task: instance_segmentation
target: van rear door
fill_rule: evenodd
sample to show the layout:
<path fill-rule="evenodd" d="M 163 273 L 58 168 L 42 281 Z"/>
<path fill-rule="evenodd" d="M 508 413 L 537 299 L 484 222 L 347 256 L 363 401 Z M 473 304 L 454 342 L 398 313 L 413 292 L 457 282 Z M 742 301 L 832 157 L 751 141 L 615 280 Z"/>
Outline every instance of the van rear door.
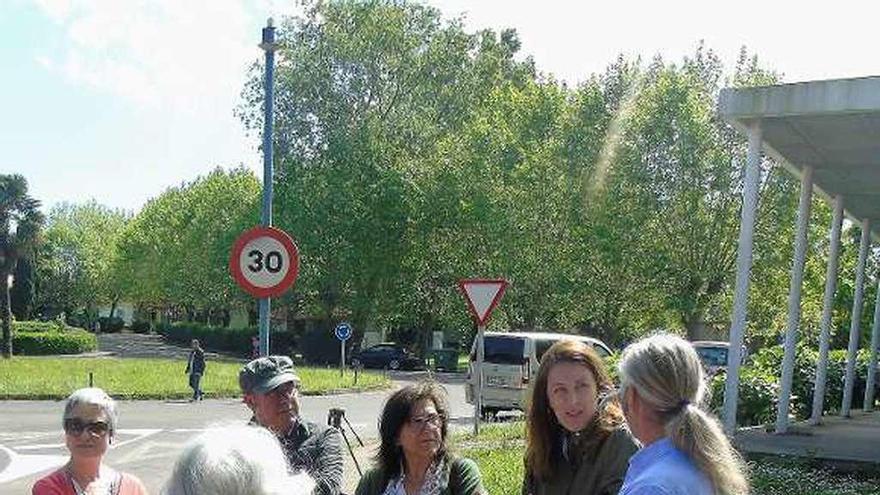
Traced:
<path fill-rule="evenodd" d="M 493 335 L 484 337 L 484 372 L 485 386 L 490 387 L 513 388 L 522 388 L 523 368 L 524 364 L 526 340 L 522 337 Z"/>

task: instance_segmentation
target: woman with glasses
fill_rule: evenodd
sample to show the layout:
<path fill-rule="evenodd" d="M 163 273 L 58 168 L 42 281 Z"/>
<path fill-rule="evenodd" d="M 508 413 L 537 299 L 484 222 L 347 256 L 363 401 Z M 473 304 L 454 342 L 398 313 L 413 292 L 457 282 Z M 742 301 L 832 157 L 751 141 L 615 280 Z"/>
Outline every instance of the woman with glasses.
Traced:
<path fill-rule="evenodd" d="M 591 347 L 582 342 L 571 339 L 558 341 L 542 357 L 528 404 L 526 437 L 525 476 L 522 491 L 523 495 L 546 495 L 578 493 L 593 495 L 615 495 L 620 490 L 630 457 L 637 451 L 638 445 L 625 426 L 622 413 L 612 394 L 613 385 L 602 360 Z"/>
<path fill-rule="evenodd" d="M 84 388 L 74 392 L 67 398 L 63 418 L 66 445 L 70 453 L 70 459 L 63 467 L 36 482 L 32 491 L 32 495 L 143 495 L 147 493 L 141 481 L 134 476 L 116 471 L 105 465 L 102 461 L 116 431 L 117 417 L 115 401 L 99 388 Z"/>
<path fill-rule="evenodd" d="M 407 386 L 393 393 L 386 402 L 379 423 L 381 443 L 375 458 L 375 467 L 364 474 L 356 490 L 355 495 L 486 495 L 476 463 L 471 460 L 452 456 L 448 446 L 448 405 L 445 391 L 435 382 L 424 382 Z"/>
<path fill-rule="evenodd" d="M 658 334 L 641 340 L 629 346 L 624 350 L 619 366 L 623 410 L 632 431 L 644 447 L 632 458 L 621 493 L 627 495 L 679 494 L 686 495 L 736 495 L 748 493 L 749 489 L 742 460 L 724 434 L 717 420 L 701 407 L 706 397 L 707 385 L 699 357 L 690 343 L 674 335 Z"/>

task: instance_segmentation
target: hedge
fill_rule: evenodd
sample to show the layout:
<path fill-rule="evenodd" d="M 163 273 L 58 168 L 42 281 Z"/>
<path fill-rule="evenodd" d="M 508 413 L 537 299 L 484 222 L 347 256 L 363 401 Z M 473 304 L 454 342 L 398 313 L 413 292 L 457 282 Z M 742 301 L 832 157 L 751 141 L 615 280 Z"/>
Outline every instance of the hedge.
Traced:
<path fill-rule="evenodd" d="M 100 329 L 101 333 L 116 333 L 121 332 L 124 327 L 125 321 L 120 317 L 114 317 L 112 318 L 103 316 L 98 318 L 98 324 L 100 325 Z"/>
<path fill-rule="evenodd" d="M 784 354 L 782 346 L 773 346 L 761 350 L 750 358 L 749 362 L 741 368 L 737 414 L 738 425 L 757 425 L 769 423 L 775 419 L 781 366 Z M 795 364 L 792 383 L 791 413 L 798 419 L 806 419 L 811 415 L 816 370 L 818 359 L 818 350 L 799 345 L 796 351 Z M 847 350 L 834 350 L 829 352 L 823 414 L 837 411 L 841 408 L 844 382 Z M 866 348 L 857 354 L 856 371 L 852 406 L 855 410 L 863 406 L 865 384 L 870 353 Z M 712 408 L 719 412 L 722 406 L 726 376 L 722 371 L 712 379 Z"/>
<path fill-rule="evenodd" d="M 235 328 L 215 327 L 194 323 L 176 323 L 159 328 L 159 333 L 172 341 L 187 345 L 193 339 L 198 339 L 203 347 L 209 349 L 229 352 L 242 356 L 251 356 L 253 349 L 252 338 L 258 336 L 258 329 L 253 327 L 245 328 Z M 293 335 L 287 332 L 279 332 L 270 334 L 270 353 L 277 354 L 291 354 L 295 348 Z"/>
<path fill-rule="evenodd" d="M 19 355 L 43 355 L 66 354 L 77 354 L 97 350 L 97 341 L 96 336 L 82 329 L 75 329 L 62 332 L 57 331 L 45 332 L 34 331 L 20 332 L 13 335 L 13 353 Z"/>
<path fill-rule="evenodd" d="M 12 321 L 12 329 L 13 333 L 26 332 L 60 332 L 66 330 L 72 330 L 76 327 L 68 327 L 58 320 L 51 321 Z"/>

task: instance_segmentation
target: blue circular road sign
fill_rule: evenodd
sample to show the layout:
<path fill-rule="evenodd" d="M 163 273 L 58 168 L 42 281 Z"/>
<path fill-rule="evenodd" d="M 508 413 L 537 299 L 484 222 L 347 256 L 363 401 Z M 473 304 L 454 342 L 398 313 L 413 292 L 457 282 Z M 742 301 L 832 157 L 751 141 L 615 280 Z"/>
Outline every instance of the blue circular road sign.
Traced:
<path fill-rule="evenodd" d="M 347 322 L 343 322 L 338 324 L 335 328 L 335 336 L 341 341 L 347 340 L 351 337 L 352 333 L 352 327 Z"/>

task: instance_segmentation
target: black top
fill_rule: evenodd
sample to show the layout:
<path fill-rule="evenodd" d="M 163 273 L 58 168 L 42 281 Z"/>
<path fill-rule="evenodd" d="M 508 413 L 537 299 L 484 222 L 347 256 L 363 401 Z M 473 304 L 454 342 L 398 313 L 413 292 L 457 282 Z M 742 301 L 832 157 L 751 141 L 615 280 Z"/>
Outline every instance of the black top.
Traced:
<path fill-rule="evenodd" d="M 188 360 L 186 371 L 186 373 L 199 374 L 204 374 L 205 367 L 206 367 L 204 351 L 200 348 L 191 350 Z"/>

